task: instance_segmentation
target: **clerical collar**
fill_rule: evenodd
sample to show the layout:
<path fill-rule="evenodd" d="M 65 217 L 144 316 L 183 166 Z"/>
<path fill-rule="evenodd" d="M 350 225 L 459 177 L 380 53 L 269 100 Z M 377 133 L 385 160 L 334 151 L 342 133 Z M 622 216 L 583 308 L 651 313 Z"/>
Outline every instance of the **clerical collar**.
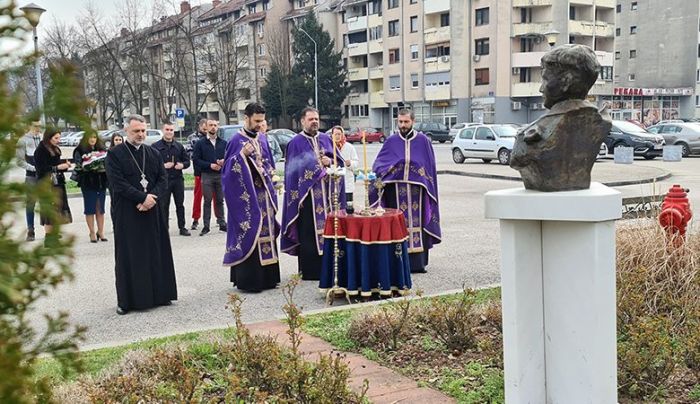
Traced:
<path fill-rule="evenodd" d="M 400 136 L 405 139 L 408 140 L 410 140 L 415 134 L 415 130 L 412 128 L 409 132 L 404 135 L 400 130 L 399 132 Z"/>
<path fill-rule="evenodd" d="M 317 134 L 312 135 L 308 133 L 305 131 L 302 132 L 302 133 L 307 136 L 313 138 L 317 136 L 318 134 L 318 132 L 315 133 Z"/>
<path fill-rule="evenodd" d="M 249 137 L 254 138 L 258 137 L 257 136 L 257 133 L 252 131 L 250 131 L 246 128 L 244 127 L 243 129 L 245 134 Z"/>
<path fill-rule="evenodd" d="M 127 143 L 133 147 L 138 151 L 140 149 L 141 145 L 139 144 L 140 145 L 133 144 L 130 140 L 126 139 L 126 143 Z"/>

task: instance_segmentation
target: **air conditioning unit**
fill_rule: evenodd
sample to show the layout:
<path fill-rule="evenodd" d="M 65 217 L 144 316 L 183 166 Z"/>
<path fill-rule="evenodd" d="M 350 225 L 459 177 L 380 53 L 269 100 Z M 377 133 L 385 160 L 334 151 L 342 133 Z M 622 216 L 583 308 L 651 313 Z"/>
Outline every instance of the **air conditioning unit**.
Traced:
<path fill-rule="evenodd" d="M 473 58 L 472 58 L 474 62 L 479 62 L 480 60 L 480 55 L 475 55 L 477 54 L 473 55 Z"/>
<path fill-rule="evenodd" d="M 512 110 L 517 111 L 521 109 L 522 107 L 522 103 L 517 101 L 511 102 Z"/>
<path fill-rule="evenodd" d="M 519 67 L 515 67 L 513 68 L 512 69 L 512 75 L 519 75 L 520 73 L 520 69 Z"/>
<path fill-rule="evenodd" d="M 533 103 L 535 104 L 531 104 L 531 109 L 534 110 L 540 110 L 545 109 L 543 103 Z"/>
<path fill-rule="evenodd" d="M 446 55 L 441 57 L 441 61 L 445 63 L 450 61 L 450 56 L 449 56 Z"/>

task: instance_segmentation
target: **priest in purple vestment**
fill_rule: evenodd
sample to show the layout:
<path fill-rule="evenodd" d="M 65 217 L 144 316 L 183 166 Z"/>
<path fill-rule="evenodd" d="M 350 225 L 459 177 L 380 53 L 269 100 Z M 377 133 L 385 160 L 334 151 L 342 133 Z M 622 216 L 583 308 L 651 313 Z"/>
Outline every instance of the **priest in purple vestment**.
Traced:
<path fill-rule="evenodd" d="M 279 257 L 276 240 L 279 235 L 279 225 L 276 220 L 277 198 L 271 177 L 275 174 L 275 166 L 266 135 L 259 132 L 261 123 L 265 120 L 265 108 L 256 102 L 246 105 L 244 113 L 244 127 L 232 137 L 227 146 L 222 173 L 222 183 L 224 196 L 227 206 L 228 222 L 226 248 L 223 262 L 225 266 L 230 266 L 230 281 L 241 290 L 255 292 L 275 288 L 280 281 Z"/>
<path fill-rule="evenodd" d="M 409 233 L 408 243 L 411 272 L 425 273 L 428 263 L 429 249 L 441 242 L 441 236 L 437 179 L 434 152 L 430 139 L 422 133 L 416 132 L 413 128 L 415 118 L 412 111 L 401 109 L 398 115 L 398 132 L 389 137 L 383 145 L 373 165 L 373 170 L 376 174 L 378 180 L 370 186 L 370 204 L 375 205 L 380 204 L 384 207 L 400 209 L 404 214 Z"/>
<path fill-rule="evenodd" d="M 285 193 L 282 217 L 282 231 L 281 248 L 283 252 L 298 257 L 298 267 L 303 280 L 319 280 L 322 266 L 323 242 L 323 233 L 326 216 L 332 209 L 332 192 L 339 192 L 339 199 L 343 210 L 345 202 L 343 181 L 332 181 L 326 169 L 333 164 L 333 144 L 330 136 L 324 133 L 319 133 L 319 114 L 315 108 L 305 108 L 300 115 L 303 131 L 292 138 L 287 147 L 285 169 Z M 337 164 L 342 167 L 344 163 L 341 156 L 337 153 Z"/>

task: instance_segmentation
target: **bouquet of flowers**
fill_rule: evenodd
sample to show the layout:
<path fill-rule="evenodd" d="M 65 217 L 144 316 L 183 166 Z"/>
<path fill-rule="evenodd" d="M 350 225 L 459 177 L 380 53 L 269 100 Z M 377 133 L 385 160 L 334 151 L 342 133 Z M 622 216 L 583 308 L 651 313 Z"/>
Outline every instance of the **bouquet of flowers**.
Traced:
<path fill-rule="evenodd" d="M 95 151 L 82 155 L 80 169 L 81 171 L 100 172 L 105 172 L 105 163 L 107 155 L 107 151 Z"/>

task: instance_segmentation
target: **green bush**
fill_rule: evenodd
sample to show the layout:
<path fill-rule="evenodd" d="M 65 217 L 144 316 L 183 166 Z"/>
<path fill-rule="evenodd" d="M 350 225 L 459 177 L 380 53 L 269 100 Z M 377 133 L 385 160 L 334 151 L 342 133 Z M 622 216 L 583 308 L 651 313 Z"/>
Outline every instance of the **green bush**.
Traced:
<path fill-rule="evenodd" d="M 482 320 L 477 312 L 476 291 L 465 288 L 456 299 L 439 298 L 430 300 L 427 305 L 422 306 L 418 316 L 419 322 L 432 331 L 434 337 L 443 343 L 448 350 L 461 352 L 476 348 L 477 343 L 476 330 Z"/>
<path fill-rule="evenodd" d="M 46 182 L 30 189 L 22 183 L 10 180 L 10 172 L 15 166 L 15 152 L 18 139 L 24 134 L 29 122 L 38 118 L 39 111 L 20 119 L 24 110 L 19 97 L 21 88 L 10 88 L 10 79 L 17 71 L 27 67 L 34 59 L 14 56 L 4 49 L 0 54 L 0 258 L 0 372 L 0 398 L 3 402 L 14 403 L 51 402 L 51 391 L 48 379 L 36 377 L 35 364 L 40 356 L 51 356 L 57 359 L 66 374 L 80 366 L 76 358 L 77 344 L 85 333 L 82 327 L 71 328 L 67 322 L 68 314 L 62 312 L 55 315 L 45 315 L 45 331 L 38 333 L 28 319 L 28 313 L 34 309 L 35 303 L 67 279 L 71 279 L 72 239 L 68 237 L 59 238 L 61 225 L 57 224 L 45 243 L 30 244 L 24 241 L 24 234 L 18 234 L 17 230 L 22 228 L 24 204 L 28 197 L 35 199 L 54 223 L 60 223 L 56 213 L 47 208 L 56 198 L 51 185 Z M 79 92 L 82 85 L 76 82 L 74 66 L 56 64 L 50 71 L 51 90 L 46 97 L 46 114 L 89 126 L 83 114 L 84 99 Z M 0 42 L 10 45 L 15 38 L 26 37 L 31 28 L 13 2 L 4 2 L 0 7 Z M 70 98 L 65 102 L 58 102 L 64 96 Z"/>

